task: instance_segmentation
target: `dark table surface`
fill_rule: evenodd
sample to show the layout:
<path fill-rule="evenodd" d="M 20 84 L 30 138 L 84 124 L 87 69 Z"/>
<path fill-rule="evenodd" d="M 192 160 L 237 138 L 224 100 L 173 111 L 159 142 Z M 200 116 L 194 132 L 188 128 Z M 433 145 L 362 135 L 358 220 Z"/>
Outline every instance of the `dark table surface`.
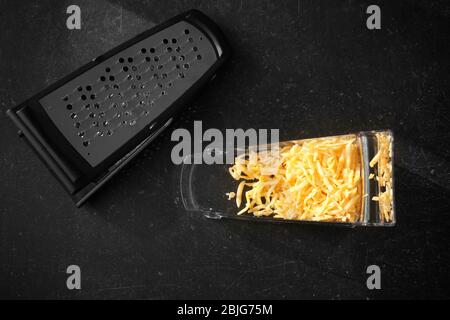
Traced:
<path fill-rule="evenodd" d="M 366 8 L 372 2 L 344 1 L 91 1 L 81 0 L 82 30 L 70 32 L 66 27 L 68 1 L 0 1 L 0 142 L 0 298 L 364 298 L 449 298 L 450 150 L 449 34 L 450 26 L 450 7 L 443 1 L 415 1 L 377 2 L 382 11 L 382 29 L 373 31 L 366 29 Z M 66 193 L 22 139 L 17 138 L 15 127 L 5 114 L 7 109 L 21 102 L 95 57 L 139 33 L 191 7 L 202 10 L 220 25 L 234 49 L 234 56 L 218 76 L 172 126 L 81 209 L 76 208 Z M 180 168 L 170 163 L 171 131 L 179 126 L 192 130 L 194 120 L 203 120 L 203 128 L 279 128 L 282 140 L 346 133 L 362 130 L 391 128 L 396 134 L 395 162 L 397 226 L 393 228 L 341 228 L 209 220 L 184 210 L 178 184 Z M 382 290 L 369 291 L 366 286 L 366 266 L 379 264 L 382 274 Z M 82 273 L 82 290 L 66 289 L 66 267 L 73 264 L 80 265 Z"/>

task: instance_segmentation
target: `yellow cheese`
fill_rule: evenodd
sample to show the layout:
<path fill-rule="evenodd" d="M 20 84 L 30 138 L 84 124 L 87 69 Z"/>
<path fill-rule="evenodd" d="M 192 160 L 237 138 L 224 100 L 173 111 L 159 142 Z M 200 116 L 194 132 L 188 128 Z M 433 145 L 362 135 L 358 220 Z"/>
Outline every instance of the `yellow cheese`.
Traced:
<path fill-rule="evenodd" d="M 236 197 L 236 196 L 235 192 L 230 192 L 225 194 L 228 196 L 228 200 L 230 200 Z"/>
<path fill-rule="evenodd" d="M 376 135 L 378 147 L 378 152 L 370 162 L 370 166 L 373 167 L 378 163 L 378 172 L 376 178 L 378 182 L 380 192 L 378 196 L 373 197 L 372 200 L 378 202 L 380 214 L 380 218 L 387 222 L 393 221 L 393 201 L 392 162 L 392 136 L 386 133 L 377 133 Z"/>
<path fill-rule="evenodd" d="M 240 208 L 244 194 L 245 205 L 238 214 L 247 212 L 257 216 L 271 216 L 282 219 L 351 222 L 359 220 L 362 199 L 360 168 L 361 163 L 359 149 L 355 134 L 346 136 L 301 140 L 281 147 L 278 153 L 252 153 L 237 157 L 234 164 L 229 170 L 232 177 L 240 182 L 236 194 L 236 204 Z"/>

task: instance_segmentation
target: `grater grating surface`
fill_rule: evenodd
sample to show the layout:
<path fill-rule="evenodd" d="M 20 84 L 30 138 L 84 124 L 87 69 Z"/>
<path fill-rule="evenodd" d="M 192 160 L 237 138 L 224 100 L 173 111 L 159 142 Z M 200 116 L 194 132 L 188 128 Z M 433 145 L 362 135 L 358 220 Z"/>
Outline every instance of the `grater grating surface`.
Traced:
<path fill-rule="evenodd" d="M 131 46 L 106 60 L 47 95 L 39 100 L 50 118 L 68 141 L 93 168 L 104 160 L 141 130 L 148 125 L 204 74 L 209 67 L 217 60 L 214 48 L 205 35 L 194 26 L 184 21 L 181 21 Z"/>

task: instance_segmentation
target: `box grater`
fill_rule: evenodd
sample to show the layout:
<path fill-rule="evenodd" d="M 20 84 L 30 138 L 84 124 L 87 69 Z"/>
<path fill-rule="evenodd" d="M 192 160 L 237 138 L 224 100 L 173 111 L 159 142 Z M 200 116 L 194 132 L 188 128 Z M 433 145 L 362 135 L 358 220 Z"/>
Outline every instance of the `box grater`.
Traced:
<path fill-rule="evenodd" d="M 174 115 L 210 80 L 229 55 L 229 48 L 220 30 L 208 17 L 196 10 L 191 10 L 143 33 L 97 58 L 23 103 L 7 112 L 19 129 L 19 134 L 25 138 L 70 194 L 78 207 L 153 140 L 163 130 L 170 124 Z"/>

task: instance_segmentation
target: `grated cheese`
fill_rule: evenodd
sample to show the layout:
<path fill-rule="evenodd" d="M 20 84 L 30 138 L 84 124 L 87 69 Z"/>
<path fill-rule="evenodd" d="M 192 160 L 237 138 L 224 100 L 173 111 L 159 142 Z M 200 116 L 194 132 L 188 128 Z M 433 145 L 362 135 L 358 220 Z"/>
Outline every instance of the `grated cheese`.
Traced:
<path fill-rule="evenodd" d="M 228 200 L 230 200 L 236 197 L 236 196 L 235 192 L 230 192 L 226 193 L 226 194 L 228 198 Z"/>
<path fill-rule="evenodd" d="M 378 152 L 370 162 L 370 166 L 373 167 L 378 163 L 378 172 L 376 176 L 380 191 L 378 196 L 372 197 L 372 200 L 378 202 L 381 220 L 388 222 L 393 221 L 393 202 L 392 161 L 392 137 L 389 133 L 377 133 L 376 135 L 378 146 Z"/>
<path fill-rule="evenodd" d="M 229 170 L 232 177 L 240 182 L 236 192 L 236 204 L 239 209 L 244 199 L 245 205 L 237 214 L 248 212 L 256 216 L 272 216 L 276 218 L 285 219 L 320 221 L 353 222 L 358 220 L 360 216 L 362 198 L 361 189 L 361 163 L 358 143 L 355 135 L 342 136 L 303 140 L 289 143 L 281 148 L 277 154 L 250 151 L 249 154 L 236 157 L 235 163 Z"/>

